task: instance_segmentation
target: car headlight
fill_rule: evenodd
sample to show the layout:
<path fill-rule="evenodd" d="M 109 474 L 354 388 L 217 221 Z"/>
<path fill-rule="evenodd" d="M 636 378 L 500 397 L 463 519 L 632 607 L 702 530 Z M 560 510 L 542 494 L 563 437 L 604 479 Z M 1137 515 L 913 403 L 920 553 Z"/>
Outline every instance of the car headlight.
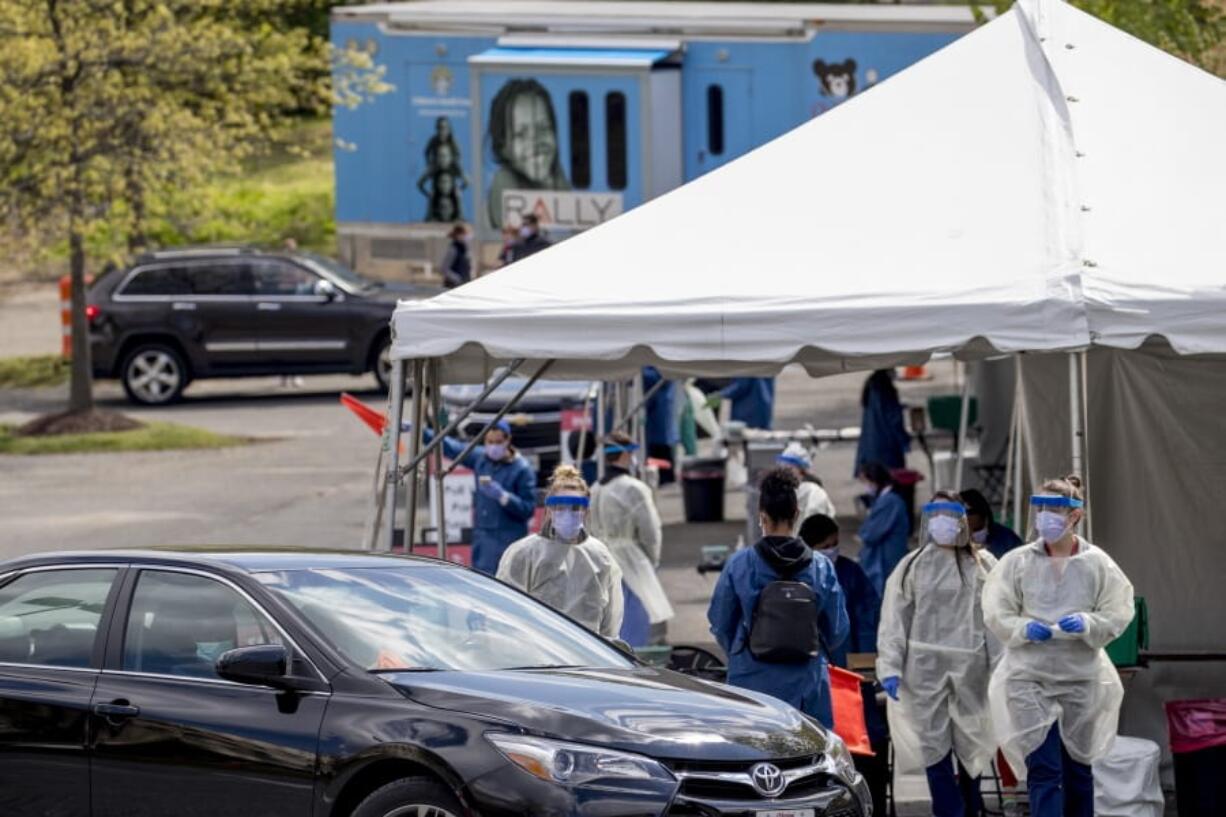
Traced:
<path fill-rule="evenodd" d="M 502 754 L 518 767 L 542 780 L 569 786 L 581 785 L 592 780 L 607 778 L 673 780 L 673 776 L 663 765 L 648 757 L 586 745 L 505 733 L 487 733 L 485 737 Z"/>
<path fill-rule="evenodd" d="M 852 756 L 845 743 L 840 737 L 832 732 L 828 733 L 830 741 L 826 754 L 836 773 L 848 783 L 854 782 L 858 776 Z"/>

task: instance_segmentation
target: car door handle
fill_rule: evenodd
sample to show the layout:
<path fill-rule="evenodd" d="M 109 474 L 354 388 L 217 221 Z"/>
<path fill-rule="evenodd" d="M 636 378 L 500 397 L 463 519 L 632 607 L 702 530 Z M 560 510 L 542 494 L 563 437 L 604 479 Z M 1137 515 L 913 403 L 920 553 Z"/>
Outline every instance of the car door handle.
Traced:
<path fill-rule="evenodd" d="M 173 302 L 172 309 L 176 311 L 193 311 L 197 309 L 197 305 L 192 302 Z"/>
<path fill-rule="evenodd" d="M 125 702 L 118 702 L 95 704 L 93 708 L 94 713 L 109 720 L 123 718 L 130 718 L 137 717 L 140 713 L 139 707 Z"/>
<path fill-rule="evenodd" d="M 263 311 L 277 311 L 281 310 L 282 306 L 280 303 L 270 302 L 260 302 L 257 306 L 258 310 Z"/>

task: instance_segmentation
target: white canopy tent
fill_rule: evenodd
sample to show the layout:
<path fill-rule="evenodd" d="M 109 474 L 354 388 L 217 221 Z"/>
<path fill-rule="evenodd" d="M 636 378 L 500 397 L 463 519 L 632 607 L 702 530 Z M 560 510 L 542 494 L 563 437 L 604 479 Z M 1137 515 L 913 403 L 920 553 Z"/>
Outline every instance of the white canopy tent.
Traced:
<path fill-rule="evenodd" d="M 1222 183 L 1226 180 L 1226 83 L 1055 0 L 1030 0 L 871 90 L 719 170 L 536 256 L 435 299 L 401 305 L 394 317 L 396 358 L 439 358 L 448 381 L 481 380 L 497 361 L 556 359 L 551 377 L 624 375 L 649 362 L 675 373 L 769 373 L 793 361 L 818 374 L 916 359 L 943 350 L 970 357 L 996 352 L 1064 350 L 1099 345 L 1134 347 L 1152 333 L 1166 337 L 1179 353 L 1226 351 Z"/>
<path fill-rule="evenodd" d="M 1177 482 L 1151 470 L 1124 480 L 1109 474 L 1139 445 L 1149 466 L 1161 465 L 1165 432 L 1115 400 L 1170 387 L 1171 368 L 1160 361 L 1178 360 L 1182 377 L 1219 384 L 1226 381 L 1226 83 L 1056 0 L 1022 0 L 1010 11 L 871 90 L 719 170 L 536 256 L 430 301 L 400 304 L 393 319 L 396 362 L 429 360 L 445 382 L 477 382 L 508 360 L 526 360 L 528 371 L 553 360 L 547 376 L 618 379 L 653 363 L 668 375 L 770 374 L 798 362 L 815 375 L 918 361 L 940 351 L 971 359 L 1007 353 L 1089 352 L 1088 390 L 1074 388 L 1080 369 L 1057 358 L 1060 370 L 1023 381 L 1030 480 L 1088 462 L 1066 404 L 1057 411 L 1042 398 L 1059 394 L 1080 418 L 1079 392 L 1089 394 L 1091 503 L 1100 519 L 1127 503 L 1126 523 L 1110 523 L 1110 548 L 1150 600 L 1155 637 L 1187 650 L 1212 650 L 1218 635 L 1205 622 L 1226 620 L 1226 539 L 1214 515 L 1226 476 L 1226 396 L 1214 388 L 1188 388 L 1189 399 L 1155 416 L 1187 427 L 1218 429 L 1197 460 L 1167 463 Z M 1146 708 L 1145 732 L 1164 743 L 1154 718 L 1155 699 L 1212 687 L 1201 671 L 1164 668 L 1131 701 Z M 1144 498 L 1205 516 L 1179 525 L 1184 563 L 1153 572 L 1165 531 L 1143 518 Z M 1218 587 L 1214 598 L 1181 596 L 1181 587 Z M 1217 663 L 1208 679 L 1220 687 L 1226 676 Z M 1199 498 L 1185 492 L 1196 483 L 1205 487 Z M 1116 425 L 1094 428 L 1100 413 Z"/>

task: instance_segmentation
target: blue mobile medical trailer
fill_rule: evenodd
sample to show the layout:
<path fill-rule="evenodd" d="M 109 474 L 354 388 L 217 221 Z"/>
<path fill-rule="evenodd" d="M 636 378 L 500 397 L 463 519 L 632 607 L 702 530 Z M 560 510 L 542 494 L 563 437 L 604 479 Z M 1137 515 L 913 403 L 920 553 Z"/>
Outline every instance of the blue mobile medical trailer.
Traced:
<path fill-rule="evenodd" d="M 487 266 L 497 257 L 504 228 L 514 229 L 527 211 L 537 214 L 554 240 L 594 226 L 723 164 L 827 110 L 946 45 L 976 24 L 967 6 L 660 2 L 590 2 L 586 0 L 426 0 L 336 8 L 331 21 L 334 45 L 369 52 L 395 90 L 334 114 L 338 232 L 342 257 L 357 268 L 382 277 L 428 277 L 445 249 L 447 229 L 458 220 L 475 225 L 480 260 Z"/>

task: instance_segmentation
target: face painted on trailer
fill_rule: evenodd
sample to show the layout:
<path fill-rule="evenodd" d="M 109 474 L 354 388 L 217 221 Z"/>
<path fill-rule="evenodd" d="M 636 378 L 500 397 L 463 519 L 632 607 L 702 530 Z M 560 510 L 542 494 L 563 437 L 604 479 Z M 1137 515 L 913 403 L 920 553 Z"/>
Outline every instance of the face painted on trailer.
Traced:
<path fill-rule="evenodd" d="M 508 119 L 506 140 L 508 157 L 514 169 L 532 182 L 543 185 L 547 183 L 557 155 L 557 141 L 549 112 L 548 101 L 535 94 L 522 94 L 511 105 Z"/>

